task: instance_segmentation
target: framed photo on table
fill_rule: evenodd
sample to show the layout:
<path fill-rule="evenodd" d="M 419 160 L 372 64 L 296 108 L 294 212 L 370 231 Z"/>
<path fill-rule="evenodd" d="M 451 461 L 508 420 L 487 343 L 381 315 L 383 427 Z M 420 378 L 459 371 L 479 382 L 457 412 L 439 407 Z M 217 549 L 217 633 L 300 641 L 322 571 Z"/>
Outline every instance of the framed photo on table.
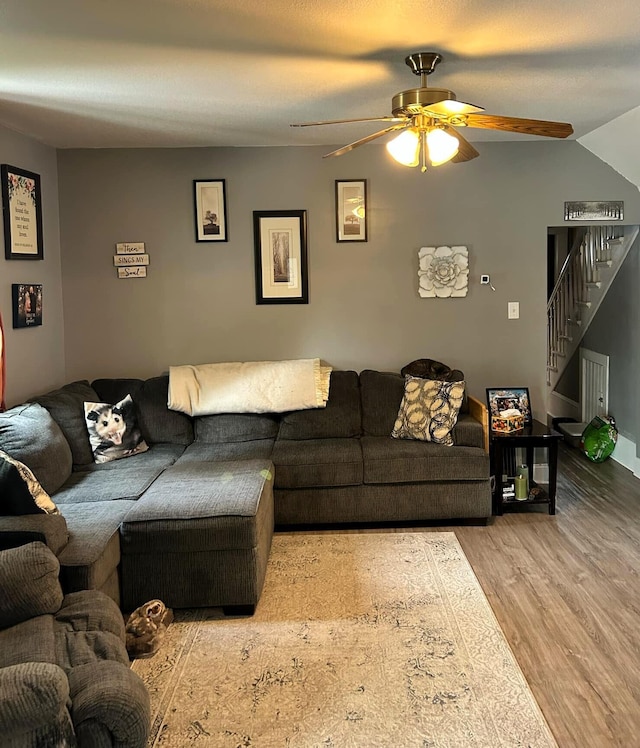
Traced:
<path fill-rule="evenodd" d="M 255 274 L 256 294 L 256 304 L 308 304 L 307 253 L 307 219 L 305 210 L 293 210 L 291 211 L 254 211 Z"/>
<path fill-rule="evenodd" d="M 367 242 L 367 180 L 336 180 L 335 184 L 336 202 L 336 242 Z"/>
<path fill-rule="evenodd" d="M 226 199 L 226 188 L 224 179 L 217 180 L 194 180 L 195 224 L 197 242 L 224 242 L 228 241 Z"/>
<path fill-rule="evenodd" d="M 532 416 L 529 392 L 528 387 L 518 387 L 516 388 L 487 388 L 487 403 L 489 414 L 490 426 L 491 430 L 506 431 L 513 430 L 513 424 L 525 426 L 532 424 Z"/>
<path fill-rule="evenodd" d="M 5 245 L 5 259 L 10 260 L 43 260 L 43 234 L 40 175 L 5 164 L 3 164 L 0 169 Z"/>

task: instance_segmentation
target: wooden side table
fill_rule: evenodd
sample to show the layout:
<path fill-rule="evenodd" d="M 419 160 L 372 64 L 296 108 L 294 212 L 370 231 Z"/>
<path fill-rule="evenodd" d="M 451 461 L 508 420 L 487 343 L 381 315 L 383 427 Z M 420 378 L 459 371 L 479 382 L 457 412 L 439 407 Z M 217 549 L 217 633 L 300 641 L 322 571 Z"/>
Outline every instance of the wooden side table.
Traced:
<path fill-rule="evenodd" d="M 521 508 L 536 504 L 548 504 L 549 514 L 556 514 L 556 491 L 558 444 L 563 437 L 560 433 L 533 419 L 531 424 L 511 433 L 489 432 L 492 471 L 495 476 L 495 486 L 493 494 L 493 515 L 502 515 L 505 508 Z M 522 500 L 508 499 L 503 496 L 503 471 L 505 447 L 519 447 L 525 449 L 530 479 L 530 490 L 535 487 L 539 489 L 532 497 Z M 534 448 L 546 448 L 549 477 L 546 489 L 533 482 Z"/>

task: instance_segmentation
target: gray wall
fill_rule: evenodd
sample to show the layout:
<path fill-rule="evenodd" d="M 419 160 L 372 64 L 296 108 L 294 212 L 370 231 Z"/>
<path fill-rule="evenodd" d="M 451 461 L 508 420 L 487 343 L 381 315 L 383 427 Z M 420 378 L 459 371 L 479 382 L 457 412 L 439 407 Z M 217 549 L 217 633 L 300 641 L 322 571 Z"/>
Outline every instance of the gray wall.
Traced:
<path fill-rule="evenodd" d="M 331 148 L 271 148 L 88 150 L 60 151 L 58 157 L 65 312 L 65 347 L 68 378 L 111 376 L 151 376 L 179 364 L 223 361 L 319 357 L 340 368 L 397 370 L 416 357 L 433 357 L 465 371 L 471 393 L 483 398 L 486 386 L 530 386 L 535 415 L 545 417 L 546 275 L 547 226 L 563 224 L 563 200 L 606 198 L 625 199 L 625 219 L 640 223 L 640 197 L 638 190 L 576 142 L 531 142 L 479 144 L 480 157 L 469 163 L 441 167 L 424 173 L 392 164 L 381 146 L 369 145 L 334 160 L 320 157 Z M 309 305 L 255 305 L 252 210 L 307 209 L 309 228 Z M 417 292 L 417 252 L 422 245 L 467 244 L 470 254 L 469 295 L 461 299 L 421 299 Z M 229 243 L 198 243 L 194 239 L 192 179 L 227 179 Z M 334 179 L 369 179 L 369 242 L 348 244 L 335 242 Z M 148 279 L 118 280 L 113 265 L 114 244 L 125 241 L 145 242 L 151 261 Z M 507 301 L 520 301 L 520 320 L 507 320 Z M 496 292 L 478 283 L 480 273 L 489 273 Z"/>
<path fill-rule="evenodd" d="M 609 364 L 609 412 L 615 419 L 620 432 L 640 447 L 640 414 L 638 406 L 638 373 L 640 369 L 640 302 L 637 295 L 640 284 L 640 240 L 636 240 L 584 337 L 582 345 L 586 348 L 610 357 Z"/>
<path fill-rule="evenodd" d="M 20 134 L 0 127 L 0 162 L 37 173 L 41 178 L 44 254 L 43 261 L 4 260 L 4 228 L 0 221 L 0 235 L 2 242 L 0 253 L 0 304 L 6 340 L 6 393 L 7 407 L 33 394 L 63 383 L 65 378 L 63 313 L 61 275 L 56 151 Z M 12 296 L 11 287 L 13 283 L 34 283 L 43 285 L 43 325 L 35 328 L 12 329 Z"/>

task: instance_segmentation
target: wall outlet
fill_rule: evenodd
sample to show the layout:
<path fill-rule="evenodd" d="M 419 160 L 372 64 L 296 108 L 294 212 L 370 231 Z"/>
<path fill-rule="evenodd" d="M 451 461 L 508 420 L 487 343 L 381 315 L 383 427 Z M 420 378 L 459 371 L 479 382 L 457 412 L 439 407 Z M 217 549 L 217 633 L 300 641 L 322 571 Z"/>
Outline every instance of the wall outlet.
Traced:
<path fill-rule="evenodd" d="M 512 302 L 508 302 L 508 319 L 519 319 L 519 302 L 515 301 L 510 301 Z"/>
<path fill-rule="evenodd" d="M 480 278 L 480 282 L 482 285 L 486 285 L 490 284 L 490 276 L 488 275 L 481 275 Z"/>

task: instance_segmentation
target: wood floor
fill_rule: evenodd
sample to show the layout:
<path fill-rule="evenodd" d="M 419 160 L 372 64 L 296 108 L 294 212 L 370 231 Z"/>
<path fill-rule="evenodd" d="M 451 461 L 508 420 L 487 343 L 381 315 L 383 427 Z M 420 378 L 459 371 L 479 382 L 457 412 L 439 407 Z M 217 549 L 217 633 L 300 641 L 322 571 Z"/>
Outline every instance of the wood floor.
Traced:
<path fill-rule="evenodd" d="M 461 527 L 455 531 L 528 681 L 561 748 L 638 747 L 640 739 L 640 482 L 632 473 L 610 459 L 600 465 L 589 462 L 578 450 L 561 445 L 556 515 L 524 513 L 504 515 L 485 528 Z"/>
<path fill-rule="evenodd" d="M 640 747 L 640 479 L 611 459 L 601 464 L 592 464 L 577 450 L 560 444 L 560 450 L 556 516 L 547 515 L 543 506 L 526 513 L 511 513 L 494 519 L 489 526 L 428 527 L 424 530 L 454 530 L 552 730 L 560 748 Z M 403 531 L 421 530 L 413 525 Z"/>

